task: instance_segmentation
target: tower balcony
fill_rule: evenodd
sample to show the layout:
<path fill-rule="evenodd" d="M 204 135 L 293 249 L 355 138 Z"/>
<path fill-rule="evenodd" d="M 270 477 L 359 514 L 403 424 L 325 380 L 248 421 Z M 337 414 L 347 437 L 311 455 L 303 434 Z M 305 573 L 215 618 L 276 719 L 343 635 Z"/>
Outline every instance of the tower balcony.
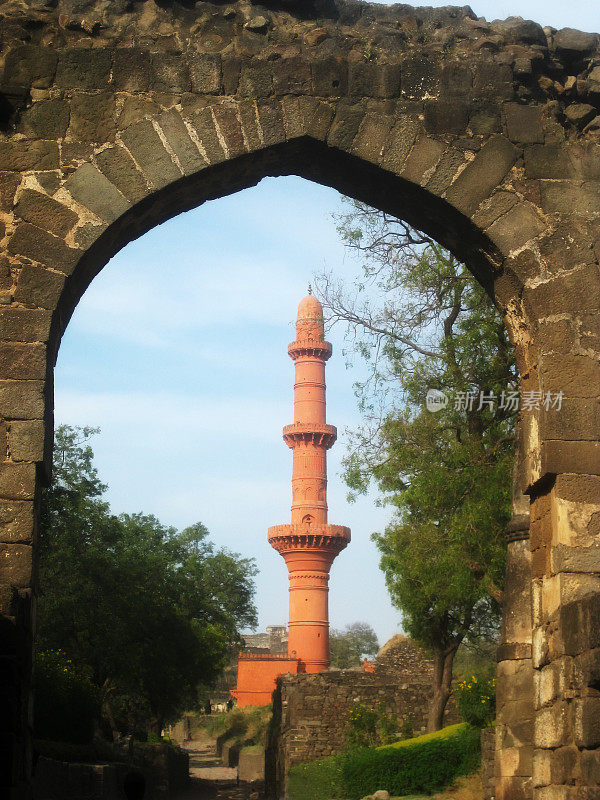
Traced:
<path fill-rule="evenodd" d="M 305 338 L 291 342 L 288 346 L 288 353 L 293 360 L 295 360 L 302 356 L 314 357 L 326 361 L 332 356 L 332 344 L 324 340 L 312 339 Z"/>
<path fill-rule="evenodd" d="M 300 524 L 285 524 L 269 527 L 268 532 L 268 540 L 272 547 L 282 555 L 296 551 L 326 551 L 336 555 L 347 546 L 351 538 L 350 528 L 344 526 L 315 523 L 302 523 Z"/>
<path fill-rule="evenodd" d="M 293 449 L 300 442 L 311 443 L 316 446 L 328 449 L 332 447 L 337 438 L 337 428 L 331 425 L 318 423 L 305 423 L 296 423 L 283 427 L 283 438 L 287 445 Z"/>

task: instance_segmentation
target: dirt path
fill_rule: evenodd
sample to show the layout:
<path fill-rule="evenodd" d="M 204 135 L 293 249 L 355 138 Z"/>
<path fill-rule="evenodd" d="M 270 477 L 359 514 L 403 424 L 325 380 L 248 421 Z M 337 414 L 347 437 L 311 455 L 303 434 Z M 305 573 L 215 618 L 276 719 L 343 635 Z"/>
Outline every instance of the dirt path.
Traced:
<path fill-rule="evenodd" d="M 190 784 L 184 793 L 179 794 L 171 800 L 248 800 L 257 797 L 256 789 L 246 784 L 238 784 L 238 768 L 223 767 L 217 755 L 215 741 L 200 732 L 200 738 L 185 743 L 181 747 L 188 752 L 190 757 Z"/>
<path fill-rule="evenodd" d="M 200 738 L 184 743 L 181 747 L 189 753 L 190 761 L 190 777 L 213 781 L 237 783 L 238 773 L 237 767 L 233 768 L 223 766 L 216 752 L 216 743 L 204 733 Z"/>

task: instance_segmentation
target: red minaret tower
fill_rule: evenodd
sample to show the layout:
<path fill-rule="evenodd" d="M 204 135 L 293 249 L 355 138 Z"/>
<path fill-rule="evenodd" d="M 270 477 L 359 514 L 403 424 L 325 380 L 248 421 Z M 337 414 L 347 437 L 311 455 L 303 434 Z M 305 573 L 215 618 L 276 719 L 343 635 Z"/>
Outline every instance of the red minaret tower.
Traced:
<path fill-rule="evenodd" d="M 336 427 L 326 424 L 325 362 L 332 355 L 332 345 L 324 340 L 323 310 L 321 304 L 309 291 L 309 295 L 300 302 L 297 315 L 296 340 L 289 345 L 288 352 L 295 364 L 294 405 L 294 423 L 283 428 L 283 439 L 293 452 L 291 524 L 271 527 L 268 532 L 268 541 L 284 557 L 289 573 L 289 655 L 299 659 L 303 670 L 310 673 L 322 671 L 329 667 L 328 582 L 330 569 L 334 559 L 350 540 L 350 528 L 328 524 L 326 492 L 327 486 L 326 451 L 337 441 Z"/>

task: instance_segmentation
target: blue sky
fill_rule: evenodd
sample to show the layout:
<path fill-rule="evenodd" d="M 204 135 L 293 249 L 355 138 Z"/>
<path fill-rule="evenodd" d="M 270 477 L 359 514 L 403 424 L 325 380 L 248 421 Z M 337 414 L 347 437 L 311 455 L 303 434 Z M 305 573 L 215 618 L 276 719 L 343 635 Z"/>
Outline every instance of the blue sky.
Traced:
<path fill-rule="evenodd" d="M 485 17 L 489 21 L 505 18 L 511 16 L 518 16 L 536 21 L 543 26 L 551 26 L 557 28 L 569 27 L 592 32 L 598 32 L 600 28 L 600 16 L 597 5 L 593 0 L 573 0 L 567 3 L 562 0 L 475 0 L 469 3 L 457 1 L 453 3 L 446 0 L 424 0 L 422 4 L 413 3 L 409 5 L 417 5 L 439 7 L 451 5 L 462 6 L 470 6 L 476 15 Z M 393 3 L 386 2 L 386 6 Z"/>
<path fill-rule="evenodd" d="M 142 511 L 180 528 L 199 520 L 207 525 L 215 542 L 258 560 L 257 601 L 261 628 L 287 621 L 287 574 L 282 558 L 266 544 L 267 527 L 289 521 L 291 454 L 281 439 L 281 428 L 292 421 L 293 364 L 287 355 L 287 345 L 294 337 L 295 311 L 313 275 L 327 269 L 351 279 L 360 266 L 341 244 L 333 215 L 343 210 L 338 192 L 299 178 L 265 179 L 256 187 L 207 204 L 158 227 L 120 251 L 94 281 L 77 308 L 63 340 L 57 365 L 55 387 L 56 421 L 102 428 L 94 443 L 100 475 L 109 486 L 107 497 L 115 513 Z M 344 430 L 360 422 L 352 389 L 361 367 L 345 367 L 343 330 L 334 328 L 327 337 L 334 343 L 334 355 L 327 365 L 328 421 L 338 426 L 339 438 L 329 457 L 329 519 L 352 528 L 352 542 L 333 565 L 330 589 L 330 621 L 335 628 L 359 620 L 372 623 L 382 643 L 399 629 L 399 613 L 391 607 L 370 533 L 384 528 L 390 512 L 376 505 L 376 494 L 349 505 L 339 473 L 345 446 Z M 556 27 L 600 28 L 598 16 L 588 2 L 485 2 L 471 3 L 474 12 L 491 20 L 517 14 Z M 431 0 L 427 5 L 447 5 Z"/>

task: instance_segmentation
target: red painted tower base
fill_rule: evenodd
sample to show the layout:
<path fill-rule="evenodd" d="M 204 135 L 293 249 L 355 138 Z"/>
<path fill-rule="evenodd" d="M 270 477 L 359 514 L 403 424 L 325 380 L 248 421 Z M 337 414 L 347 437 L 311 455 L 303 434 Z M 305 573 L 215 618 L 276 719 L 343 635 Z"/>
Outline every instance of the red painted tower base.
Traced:
<path fill-rule="evenodd" d="M 299 659 L 293 658 L 285 654 L 263 654 L 241 653 L 238 660 L 237 688 L 231 691 L 231 695 L 237 702 L 237 707 L 241 708 L 249 706 L 265 706 L 271 702 L 272 693 L 276 686 L 276 678 L 283 674 L 296 674 L 301 671 Z"/>

